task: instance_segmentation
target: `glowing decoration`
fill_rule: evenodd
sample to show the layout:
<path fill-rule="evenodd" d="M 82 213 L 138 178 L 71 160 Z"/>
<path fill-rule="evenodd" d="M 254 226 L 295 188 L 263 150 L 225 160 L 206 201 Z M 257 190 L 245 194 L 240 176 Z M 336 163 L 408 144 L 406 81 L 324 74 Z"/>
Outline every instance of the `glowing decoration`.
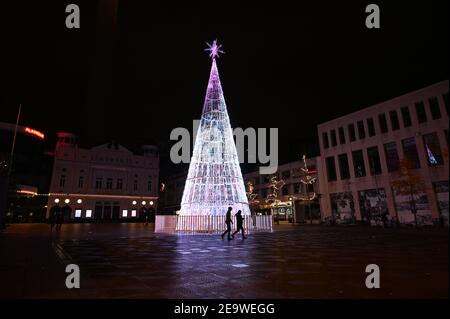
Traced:
<path fill-rule="evenodd" d="M 70 202 L 70 200 L 69 199 L 65 199 L 64 203 L 65 202 L 67 204 L 71 203 Z"/>
<path fill-rule="evenodd" d="M 224 54 L 225 52 L 220 49 L 223 46 L 217 44 L 217 40 L 214 40 L 212 44 L 206 43 L 208 47 L 208 48 L 205 49 L 205 51 L 209 51 L 210 53 L 209 55 L 213 60 L 214 61 L 216 57 L 219 57 L 219 53 L 220 53 Z"/>
<path fill-rule="evenodd" d="M 146 201 L 142 201 L 142 205 L 146 206 L 144 205 L 146 205 Z"/>
<path fill-rule="evenodd" d="M 301 170 L 305 173 L 303 178 L 301 180 L 302 183 L 306 185 L 307 194 L 304 200 L 311 201 L 316 198 L 317 195 L 313 190 L 312 195 L 309 191 L 309 185 L 313 185 L 316 181 L 317 179 L 316 177 L 312 177 L 311 174 L 314 174 L 315 171 L 311 171 L 309 170 L 307 164 L 306 157 L 307 156 L 303 155 L 304 168 Z"/>
<path fill-rule="evenodd" d="M 77 201 L 78 204 L 81 204 L 82 202 L 81 198 L 80 200 L 79 198 Z"/>
<path fill-rule="evenodd" d="M 60 201 L 57 197 L 54 201 L 57 205 Z"/>
<path fill-rule="evenodd" d="M 215 58 L 222 52 L 216 40 L 205 50 L 210 52 L 209 56 L 213 59 L 201 118 L 195 142 L 187 178 L 182 198 L 180 216 L 198 216 L 207 218 L 207 216 L 224 216 L 229 206 L 233 208 L 234 213 L 241 209 L 243 216 L 250 216 L 250 211 L 235 144 L 217 67 Z M 191 228 L 200 230 L 201 222 L 197 222 Z M 176 229 L 181 229 L 179 223 Z M 214 230 L 219 226 L 213 225 Z"/>
<path fill-rule="evenodd" d="M 438 160 L 437 162 L 436 158 L 429 147 L 428 144 L 424 144 L 426 145 L 426 149 L 428 158 L 430 165 L 438 165 Z"/>
<path fill-rule="evenodd" d="M 137 203 L 137 201 L 132 201 L 132 205 L 136 205 Z"/>
<path fill-rule="evenodd" d="M 151 201 L 148 203 L 152 206 L 154 203 L 155 202 Z"/>
<path fill-rule="evenodd" d="M 34 129 L 27 127 L 25 127 L 25 132 L 32 135 L 36 136 L 42 139 L 46 138 L 45 137 L 44 133 L 38 131 Z"/>

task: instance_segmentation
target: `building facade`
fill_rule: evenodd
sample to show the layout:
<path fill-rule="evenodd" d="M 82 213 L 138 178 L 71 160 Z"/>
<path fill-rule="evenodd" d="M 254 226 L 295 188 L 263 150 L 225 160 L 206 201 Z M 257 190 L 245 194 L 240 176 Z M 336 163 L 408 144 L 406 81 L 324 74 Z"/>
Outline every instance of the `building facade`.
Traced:
<path fill-rule="evenodd" d="M 47 219 L 53 211 L 59 208 L 63 211 L 65 221 L 116 221 L 137 220 L 146 215 L 152 217 L 156 212 L 158 198 L 159 156 L 156 146 L 148 145 L 142 147 L 142 155 L 136 155 L 122 146 L 113 142 L 88 149 L 78 147 L 76 135 L 60 131 L 54 155 L 54 164 L 48 202 Z"/>
<path fill-rule="evenodd" d="M 303 160 L 287 163 L 279 166 L 276 174 L 272 175 L 262 175 L 257 171 L 244 174 L 244 181 L 247 188 L 247 193 L 249 197 L 249 201 L 253 214 L 262 214 L 273 215 L 274 221 L 279 222 L 304 223 L 321 221 L 321 211 L 319 203 L 319 181 L 318 177 L 320 173 L 321 163 L 320 157 L 314 157 L 306 159 L 306 163 L 310 174 L 304 172 L 305 164 Z M 308 185 L 304 183 L 306 175 L 308 175 L 316 181 Z M 278 190 L 273 190 L 275 186 Z M 277 192 L 276 196 L 273 191 Z"/>
<path fill-rule="evenodd" d="M 358 221 L 363 221 L 373 224 L 384 222 L 388 219 L 407 224 L 429 225 L 439 223 L 448 224 L 448 176 L 449 172 L 448 151 L 448 104 L 449 81 L 444 81 L 318 125 L 318 130 L 323 173 L 320 177 L 321 208 L 325 218 L 344 223 Z M 411 196 L 405 194 L 395 187 L 397 181 L 401 180 L 401 163 L 406 159 L 414 176 L 419 176 L 425 187 Z M 414 206 L 416 214 L 411 213 Z"/>

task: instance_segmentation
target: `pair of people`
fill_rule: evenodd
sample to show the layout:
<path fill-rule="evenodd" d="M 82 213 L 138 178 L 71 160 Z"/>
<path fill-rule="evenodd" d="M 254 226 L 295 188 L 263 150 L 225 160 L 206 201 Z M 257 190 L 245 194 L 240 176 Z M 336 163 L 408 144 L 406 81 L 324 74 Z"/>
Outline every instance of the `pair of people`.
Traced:
<path fill-rule="evenodd" d="M 243 219 L 241 210 L 238 211 L 235 216 L 236 216 L 236 225 L 237 227 L 235 232 L 231 234 L 231 225 L 233 222 L 231 218 L 231 215 L 232 207 L 228 207 L 225 220 L 226 228 L 225 232 L 221 234 L 222 238 L 222 240 L 227 233 L 228 235 L 228 240 L 230 240 L 234 239 L 235 234 L 239 232 L 240 230 L 242 233 L 242 238 L 244 239 L 246 238 L 244 232 L 243 223 Z"/>

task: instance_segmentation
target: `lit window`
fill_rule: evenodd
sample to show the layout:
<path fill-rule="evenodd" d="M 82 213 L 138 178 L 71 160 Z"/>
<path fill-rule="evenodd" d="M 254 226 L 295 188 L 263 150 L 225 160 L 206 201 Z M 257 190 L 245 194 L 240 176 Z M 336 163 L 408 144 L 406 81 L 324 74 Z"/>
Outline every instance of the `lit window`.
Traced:
<path fill-rule="evenodd" d="M 122 217 L 127 217 L 128 213 L 128 210 L 123 210 L 122 213 Z"/>
<path fill-rule="evenodd" d="M 75 211 L 75 218 L 80 218 L 81 216 L 81 211 L 82 210 L 78 209 L 76 210 Z"/>
<path fill-rule="evenodd" d="M 86 210 L 86 215 L 85 213 L 86 218 L 91 218 L 92 216 L 92 210 Z"/>
<path fill-rule="evenodd" d="M 132 210 L 131 213 L 131 217 L 136 217 L 137 215 L 137 210 Z"/>

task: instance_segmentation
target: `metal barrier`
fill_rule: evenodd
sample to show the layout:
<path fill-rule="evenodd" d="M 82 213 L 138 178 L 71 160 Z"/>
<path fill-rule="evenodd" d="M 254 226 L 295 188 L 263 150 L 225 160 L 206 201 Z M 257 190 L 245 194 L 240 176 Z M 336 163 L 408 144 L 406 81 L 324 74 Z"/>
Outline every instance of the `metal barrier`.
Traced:
<path fill-rule="evenodd" d="M 225 216 L 185 216 L 163 215 L 157 215 L 155 222 L 155 232 L 172 232 L 200 234 L 219 234 L 224 232 L 226 228 L 225 221 Z M 272 231 L 273 220 L 271 215 L 256 215 L 252 216 L 243 216 L 244 218 L 243 225 L 245 233 L 251 233 L 261 231 L 267 232 L 268 231 Z M 236 220 L 235 216 L 232 216 L 233 223 L 232 226 L 232 231 L 236 231 Z"/>

